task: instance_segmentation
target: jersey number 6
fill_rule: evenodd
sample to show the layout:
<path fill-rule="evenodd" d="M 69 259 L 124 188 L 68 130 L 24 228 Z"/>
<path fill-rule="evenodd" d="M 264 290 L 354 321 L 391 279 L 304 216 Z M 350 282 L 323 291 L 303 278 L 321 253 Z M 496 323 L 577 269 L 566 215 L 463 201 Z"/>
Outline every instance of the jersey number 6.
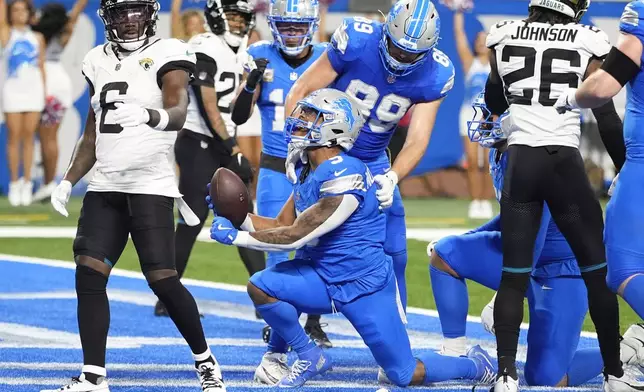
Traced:
<path fill-rule="evenodd" d="M 107 102 L 107 94 L 111 91 L 116 91 L 120 95 L 125 95 L 129 86 L 126 82 L 112 82 L 104 85 L 100 94 L 101 115 L 99 127 L 99 132 L 105 134 L 119 134 L 124 129 L 121 125 L 114 123 L 106 123 L 106 118 L 109 110 L 116 110 L 115 101 Z"/>

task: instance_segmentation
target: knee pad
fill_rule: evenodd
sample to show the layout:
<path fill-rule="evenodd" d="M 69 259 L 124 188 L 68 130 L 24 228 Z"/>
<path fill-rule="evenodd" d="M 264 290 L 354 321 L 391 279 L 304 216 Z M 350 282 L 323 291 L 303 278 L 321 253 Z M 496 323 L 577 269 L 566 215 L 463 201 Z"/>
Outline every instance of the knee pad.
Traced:
<path fill-rule="evenodd" d="M 273 291 L 268 289 L 268 288 L 264 281 L 268 270 L 269 272 L 272 268 L 268 268 L 264 270 L 254 274 L 250 277 L 249 282 L 268 295 L 275 298 Z"/>
<path fill-rule="evenodd" d="M 174 275 L 169 277 L 152 282 L 148 282 L 149 286 L 156 296 L 161 299 L 170 295 L 178 288 L 182 286 L 178 275 Z"/>
<path fill-rule="evenodd" d="M 612 291 L 616 293 L 624 282 L 632 276 L 640 274 L 644 274 L 644 255 L 637 253 L 628 253 L 623 251 L 617 250 L 613 247 L 606 246 L 606 249 L 608 258 L 610 261 L 606 278 L 607 285 Z"/>
<path fill-rule="evenodd" d="M 105 294 L 108 280 L 108 277 L 93 269 L 84 265 L 77 265 L 75 277 L 76 291 L 78 295 L 90 295 Z"/>

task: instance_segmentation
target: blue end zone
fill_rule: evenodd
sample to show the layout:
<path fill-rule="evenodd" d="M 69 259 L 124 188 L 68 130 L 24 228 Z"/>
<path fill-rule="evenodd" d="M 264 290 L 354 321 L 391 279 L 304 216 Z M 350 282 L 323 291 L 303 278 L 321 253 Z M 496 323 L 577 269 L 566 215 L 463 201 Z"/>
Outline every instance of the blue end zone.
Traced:
<path fill-rule="evenodd" d="M 0 391 L 25 392 L 60 386 L 70 378 L 79 374 L 82 359 L 76 319 L 76 298 L 74 288 L 74 266 L 70 263 L 2 255 L 0 262 Z M 156 299 L 140 274 L 114 269 L 107 292 L 110 298 L 111 321 L 107 355 L 109 383 L 112 391 L 154 391 L 183 392 L 199 390 L 189 350 L 169 318 L 156 318 L 152 313 Z M 202 320 L 211 348 L 221 364 L 229 392 L 264 388 L 252 381 L 254 370 L 266 348 L 260 337 L 264 322 L 255 319 L 253 307 L 243 287 L 190 280 L 184 280 L 205 316 Z M 306 390 L 321 391 L 347 390 L 372 392 L 381 387 L 376 383 L 377 365 L 355 331 L 341 315 L 324 316 L 330 337 L 336 347 L 328 351 L 334 360 L 334 371 L 306 385 Z M 438 349 L 441 342 L 439 319 L 431 312 L 410 309 L 408 328 L 414 350 Z M 496 352 L 494 338 L 485 332 L 479 322 L 468 322 L 470 344 L 480 344 L 492 353 Z M 447 383 L 431 388 L 452 391 L 472 390 L 472 383 Z M 580 347 L 595 347 L 596 339 L 582 336 Z M 574 390 L 597 389 L 600 381 L 599 377 L 591 384 Z M 520 357 L 525 358 L 525 331 L 522 331 Z"/>

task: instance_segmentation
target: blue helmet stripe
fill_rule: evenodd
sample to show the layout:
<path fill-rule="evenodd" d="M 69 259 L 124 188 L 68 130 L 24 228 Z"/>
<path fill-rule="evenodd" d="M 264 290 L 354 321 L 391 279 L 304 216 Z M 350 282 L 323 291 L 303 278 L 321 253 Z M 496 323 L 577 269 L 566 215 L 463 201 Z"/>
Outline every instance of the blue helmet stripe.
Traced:
<path fill-rule="evenodd" d="M 299 0 L 287 0 L 287 12 L 292 13 L 294 13 L 298 11 L 298 5 L 297 1 Z"/>
<path fill-rule="evenodd" d="M 418 0 L 412 16 L 410 25 L 408 27 L 408 31 L 407 35 L 411 38 L 418 39 L 422 33 L 424 24 L 429 12 L 430 6 L 430 0 Z"/>

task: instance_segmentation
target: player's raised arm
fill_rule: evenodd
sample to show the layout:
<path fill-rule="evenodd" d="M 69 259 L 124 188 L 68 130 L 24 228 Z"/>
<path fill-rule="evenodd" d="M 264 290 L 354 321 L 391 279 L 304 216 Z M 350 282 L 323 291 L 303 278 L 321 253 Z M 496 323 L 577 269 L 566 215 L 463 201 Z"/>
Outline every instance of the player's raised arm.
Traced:
<path fill-rule="evenodd" d="M 252 114 L 256 103 L 261 93 L 261 83 L 264 73 L 269 62 L 267 59 L 261 58 L 254 60 L 250 56 L 244 67 L 244 73 L 242 77 L 243 82 L 240 86 L 238 93 L 232 103 L 233 109 L 232 108 L 231 118 L 236 125 L 242 125 L 249 119 Z"/>

